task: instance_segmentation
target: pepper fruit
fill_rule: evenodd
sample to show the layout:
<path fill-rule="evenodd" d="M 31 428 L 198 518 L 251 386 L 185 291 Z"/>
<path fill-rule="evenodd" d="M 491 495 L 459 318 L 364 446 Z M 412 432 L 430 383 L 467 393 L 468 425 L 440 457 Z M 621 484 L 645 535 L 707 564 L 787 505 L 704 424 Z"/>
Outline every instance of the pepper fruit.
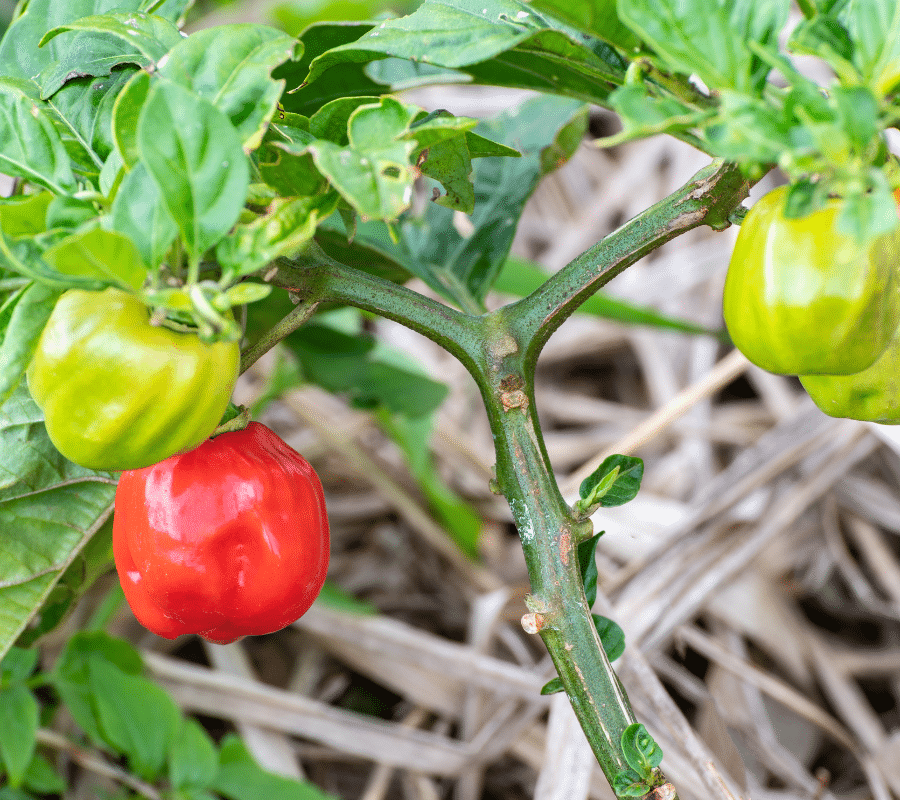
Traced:
<path fill-rule="evenodd" d="M 310 464 L 267 427 L 252 421 L 245 429 L 221 434 L 190 451 L 143 469 L 123 472 L 116 491 L 113 530 L 114 560 L 126 598 L 137 619 L 151 631 L 167 639 L 194 632 L 212 642 L 226 644 L 246 635 L 268 634 L 287 626 L 308 610 L 324 584 L 329 558 L 329 530 L 321 482 Z"/>
<path fill-rule="evenodd" d="M 806 375 L 850 375 L 869 368 L 885 351 L 900 321 L 900 299 L 896 269 L 900 240 L 897 233 L 886 234 L 865 245 L 837 229 L 837 220 L 842 208 L 842 200 L 830 200 L 825 208 L 793 220 L 784 216 L 785 186 L 766 194 L 749 211 L 740 228 L 725 282 L 723 305 L 724 319 L 735 346 L 752 362 L 772 373 Z"/>
<path fill-rule="evenodd" d="M 800 381 L 817 406 L 829 416 L 869 421 L 885 424 L 900 424 L 900 331 L 898 331 L 885 353 L 870 367 L 858 373 L 844 376 L 818 375 L 800 376 Z"/>
<path fill-rule="evenodd" d="M 197 335 L 150 324 L 149 308 L 135 296 L 112 287 L 103 291 L 69 290 L 60 297 L 42 333 L 27 372 L 28 389 L 44 414 L 48 436 L 67 459 L 91 469 L 113 471 L 144 467 L 201 444 L 214 431 L 226 409 L 238 375 L 240 354 L 237 342 L 203 343 Z"/>

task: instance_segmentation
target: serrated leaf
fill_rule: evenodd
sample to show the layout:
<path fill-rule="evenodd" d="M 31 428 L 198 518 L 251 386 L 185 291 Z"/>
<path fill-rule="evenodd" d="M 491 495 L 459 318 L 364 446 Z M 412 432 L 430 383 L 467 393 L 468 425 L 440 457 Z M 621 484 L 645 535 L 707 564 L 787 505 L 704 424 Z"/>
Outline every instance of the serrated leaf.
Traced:
<path fill-rule="evenodd" d="M 173 47 L 160 71 L 161 75 L 195 93 L 228 116 L 247 150 L 258 148 L 267 126 L 273 115 L 284 88 L 284 81 L 271 78 L 272 70 L 293 57 L 296 41 L 282 32 L 265 26 L 252 24 L 220 25 L 196 32 Z"/>
<path fill-rule="evenodd" d="M 0 762 L 5 768 L 7 778 L 11 787 L 16 788 L 21 785 L 35 749 L 39 710 L 37 701 L 31 691 L 22 684 L 0 688 Z"/>
<path fill-rule="evenodd" d="M 160 189 L 163 201 L 181 233 L 189 253 L 198 258 L 224 236 L 236 222 L 244 205 L 249 183 L 249 166 L 238 135 L 229 118 L 214 106 L 181 86 L 161 80 L 153 86 L 143 107 L 138 124 L 138 144 L 141 160 Z"/>
<path fill-rule="evenodd" d="M 43 255 L 45 262 L 62 274 L 106 281 L 127 289 L 137 289 L 141 287 L 147 274 L 139 252 L 132 240 L 123 234 L 98 228 L 72 234 L 45 251 Z"/>

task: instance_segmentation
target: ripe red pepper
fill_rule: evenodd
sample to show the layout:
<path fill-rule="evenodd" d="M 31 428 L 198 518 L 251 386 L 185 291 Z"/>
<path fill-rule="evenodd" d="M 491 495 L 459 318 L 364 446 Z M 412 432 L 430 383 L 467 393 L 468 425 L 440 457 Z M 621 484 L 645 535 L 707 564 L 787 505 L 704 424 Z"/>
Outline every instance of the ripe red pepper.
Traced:
<path fill-rule="evenodd" d="M 143 469 L 122 472 L 116 493 L 113 544 L 116 566 L 125 595 L 137 619 L 154 633 L 172 640 L 181 634 L 196 633 L 213 642 L 226 644 L 246 635 L 260 635 L 280 630 L 306 612 L 320 591 L 326 576 L 329 554 L 329 531 L 321 482 L 309 463 L 267 427 L 252 421 L 245 430 L 221 434 L 194 449 Z"/>

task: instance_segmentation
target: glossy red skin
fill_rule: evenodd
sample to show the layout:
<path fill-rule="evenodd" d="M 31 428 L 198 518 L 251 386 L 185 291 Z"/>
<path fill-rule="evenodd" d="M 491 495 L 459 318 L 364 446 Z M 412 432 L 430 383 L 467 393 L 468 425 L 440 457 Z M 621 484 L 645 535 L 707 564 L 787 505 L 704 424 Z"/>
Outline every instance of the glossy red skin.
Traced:
<path fill-rule="evenodd" d="M 319 593 L 326 576 L 329 554 L 329 531 L 321 482 L 308 462 L 263 424 L 251 422 L 245 430 L 222 434 L 190 451 L 146 468 L 123 472 L 116 491 L 113 542 L 115 562 L 124 593 L 137 619 L 152 632 L 169 639 L 194 632 L 215 643 L 226 644 L 244 636 L 270 633 L 285 627 L 306 612 Z"/>

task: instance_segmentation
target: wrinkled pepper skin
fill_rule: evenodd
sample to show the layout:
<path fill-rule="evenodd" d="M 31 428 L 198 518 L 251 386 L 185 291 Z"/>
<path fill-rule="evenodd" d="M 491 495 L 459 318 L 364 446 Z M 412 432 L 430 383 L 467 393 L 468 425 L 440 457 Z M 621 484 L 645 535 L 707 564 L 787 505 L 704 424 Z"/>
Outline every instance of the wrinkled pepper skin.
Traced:
<path fill-rule="evenodd" d="M 60 297 L 41 336 L 27 374 L 29 390 L 44 414 L 49 437 L 67 459 L 94 470 L 117 471 L 144 467 L 201 444 L 216 429 L 225 411 L 238 376 L 240 352 L 235 342 L 203 343 L 196 335 L 150 324 L 149 310 L 137 297 L 114 288 L 100 292 L 71 289 Z"/>
<path fill-rule="evenodd" d="M 852 375 L 840 376 L 816 375 L 812 376 L 800 376 L 800 381 L 817 406 L 829 416 L 869 421 L 885 424 L 900 424 L 900 330 L 884 353 L 870 368 Z"/>
<path fill-rule="evenodd" d="M 783 212 L 786 186 L 766 194 L 751 208 L 741 226 L 727 274 L 723 300 L 725 323 L 736 347 L 752 362 L 772 373 L 806 375 L 850 375 L 869 368 L 885 351 L 900 321 L 897 268 L 900 257 L 900 237 L 892 232 L 863 247 L 852 237 L 839 232 L 836 225 L 842 201 L 833 199 L 825 208 L 799 219 L 785 219 Z"/>
<path fill-rule="evenodd" d="M 195 632 L 212 642 L 226 644 L 247 635 L 269 634 L 290 624 L 308 610 L 323 586 L 329 561 L 329 530 L 321 482 L 309 463 L 267 427 L 252 421 L 246 429 L 219 435 L 191 451 L 146 468 L 122 473 L 116 493 L 113 532 L 114 560 L 126 598 L 137 619 L 151 631 L 168 639 Z"/>

